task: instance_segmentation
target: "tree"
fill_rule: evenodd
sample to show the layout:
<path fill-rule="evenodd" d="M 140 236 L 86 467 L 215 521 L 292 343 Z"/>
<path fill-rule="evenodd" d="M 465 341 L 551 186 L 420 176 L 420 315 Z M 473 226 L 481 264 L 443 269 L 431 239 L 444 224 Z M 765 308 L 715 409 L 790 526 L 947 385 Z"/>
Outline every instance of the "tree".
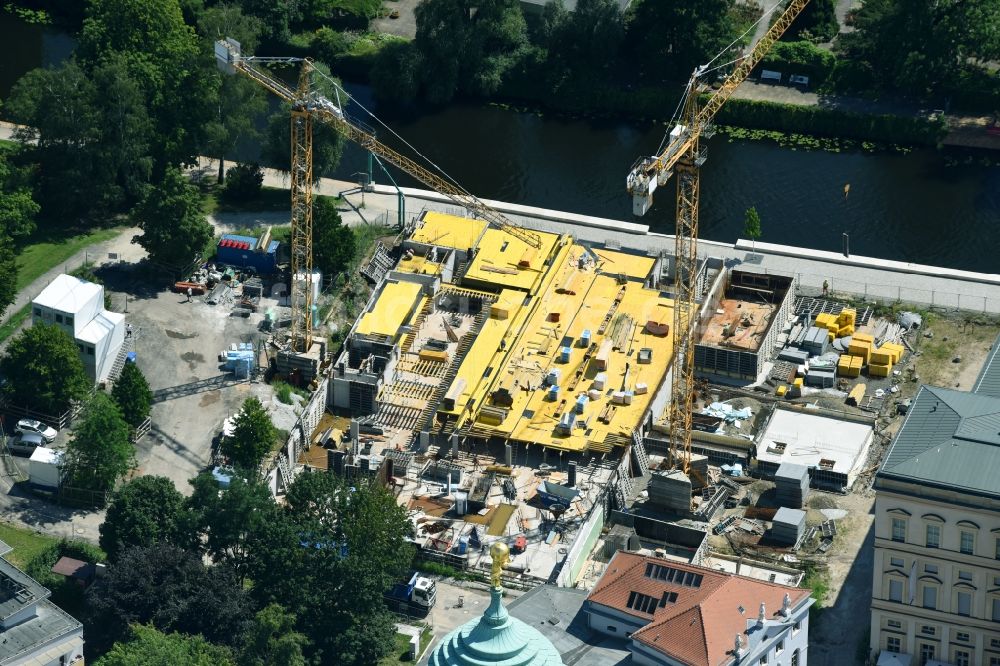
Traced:
<path fill-rule="evenodd" d="M 755 207 L 752 206 L 746 210 L 745 219 L 744 234 L 752 240 L 753 246 L 752 251 L 755 252 L 755 241 L 760 238 L 762 234 L 760 217 Z"/>
<path fill-rule="evenodd" d="M 116 405 L 105 393 L 95 393 L 85 408 L 80 422 L 74 427 L 73 436 L 67 446 L 65 457 L 64 472 L 69 486 L 101 492 L 107 492 L 113 489 L 116 482 L 135 466 L 135 450 L 129 439 L 129 429 Z"/>
<path fill-rule="evenodd" d="M 29 406 L 35 410 L 51 414 L 59 414 L 68 409 L 73 401 L 81 400 L 93 385 L 87 376 L 76 345 L 72 338 L 58 326 L 37 322 L 17 335 L 10 343 L 0 364 L 0 371 L 8 381 L 3 390 L 15 404 Z"/>
<path fill-rule="evenodd" d="M 354 233 L 349 227 L 343 225 L 335 204 L 326 197 L 318 197 L 313 199 L 313 255 L 314 265 L 327 275 L 334 275 L 345 271 L 356 253 L 356 245 Z"/>
<path fill-rule="evenodd" d="M 865 63 L 870 69 L 877 85 L 923 96 L 955 89 L 961 73 L 976 63 L 1000 58 L 1000 7 L 989 0 L 948 0 L 914 3 L 903 0 L 868 0 L 854 14 L 854 31 L 840 36 L 838 44 L 848 58 Z"/>
<path fill-rule="evenodd" d="M 257 397 L 250 397 L 245 400 L 239 413 L 234 420 L 234 434 L 224 439 L 222 445 L 222 452 L 231 459 L 236 466 L 248 471 L 256 471 L 275 443 L 277 436 L 277 432 L 267 411 Z"/>
<path fill-rule="evenodd" d="M 200 636 L 190 636 L 175 632 L 167 635 L 150 626 L 136 625 L 131 628 L 127 642 L 116 643 L 110 651 L 97 660 L 97 666 L 235 666 L 231 653 L 226 647 L 211 644 Z"/>
<path fill-rule="evenodd" d="M 101 585 L 95 585 L 88 590 L 87 600 L 92 612 L 93 628 L 88 633 L 88 643 L 94 643 L 96 648 L 106 647 L 126 637 L 132 624 L 149 624 L 161 631 L 203 635 L 208 641 L 229 645 L 237 644 L 247 628 L 251 610 L 246 593 L 231 570 L 224 566 L 206 567 L 198 556 L 167 543 L 156 543 L 151 545 L 133 547 L 123 551 L 114 567 L 110 567 Z"/>
<path fill-rule="evenodd" d="M 419 49 L 411 42 L 393 42 L 386 43 L 377 53 L 370 74 L 371 83 L 377 98 L 382 101 L 408 103 L 414 101 L 420 93 L 422 83 L 421 76 L 423 69 L 423 56 Z"/>
<path fill-rule="evenodd" d="M 217 482 L 211 474 L 203 473 L 191 481 L 194 490 L 187 503 L 204 538 L 205 549 L 215 562 L 224 564 L 231 568 L 241 582 L 245 581 L 252 566 L 252 558 L 265 525 L 279 519 L 278 508 L 268 488 L 251 476 L 249 480 L 233 477 L 228 489 L 220 493 Z"/>
<path fill-rule="evenodd" d="M 17 242 L 24 240 L 35 230 L 35 219 L 41 208 L 33 198 L 24 169 L 19 169 L 10 163 L 9 156 L 13 151 L 0 148 L 0 233 Z"/>
<path fill-rule="evenodd" d="M 296 617 L 278 604 L 271 604 L 257 612 L 247 634 L 240 658 L 240 666 L 270 666 L 275 663 L 285 666 L 305 666 L 306 662 L 302 652 L 308 645 L 308 640 L 304 634 L 295 631 Z"/>
<path fill-rule="evenodd" d="M 152 393 L 146 379 L 135 363 L 126 363 L 123 367 L 121 373 L 112 390 L 112 396 L 119 408 L 125 421 L 133 428 L 137 427 L 149 416 L 152 402 Z"/>
<path fill-rule="evenodd" d="M 468 0 L 425 0 L 416 6 L 415 13 L 417 28 L 414 42 L 423 62 L 423 71 L 433 73 L 424 77 L 424 92 L 427 100 L 433 103 L 445 103 L 451 100 L 459 90 L 462 55 L 468 50 L 471 39 L 471 24 Z"/>
<path fill-rule="evenodd" d="M 8 235 L 0 232 L 0 317 L 4 314 L 9 306 L 15 301 L 17 290 L 17 272 L 16 255 L 13 242 Z"/>
<path fill-rule="evenodd" d="M 158 187 L 149 188 L 142 200 L 132 212 L 133 219 L 143 231 L 142 235 L 134 237 L 132 241 L 142 246 L 154 262 L 182 270 L 196 260 L 200 252 L 213 235 L 213 230 L 201 211 L 201 196 L 197 188 L 191 184 L 179 169 L 172 167 L 167 169 L 162 182 Z"/>
<path fill-rule="evenodd" d="M 629 28 L 629 43 L 634 45 L 635 57 L 645 76 L 654 80 L 683 81 L 688 79 L 696 67 L 706 63 L 729 44 L 737 36 L 730 12 L 734 0 L 678 0 L 674 2 L 663 2 L 659 0 L 642 0 L 634 6 Z"/>
<path fill-rule="evenodd" d="M 227 173 L 226 183 L 222 193 L 224 198 L 230 201 L 243 202 L 259 198 L 264 178 L 263 169 L 257 164 L 239 164 L 230 168 Z"/>
<path fill-rule="evenodd" d="M 786 32 L 783 38 L 787 40 L 800 40 L 808 37 L 817 42 L 829 42 L 839 33 L 840 27 L 836 14 L 836 0 L 811 0 L 805 7 Z"/>
<path fill-rule="evenodd" d="M 254 122 L 267 109 L 263 90 L 257 84 L 242 77 L 215 71 L 212 75 L 220 78 L 216 99 L 212 109 L 212 116 L 205 128 L 206 138 L 205 153 L 219 160 L 217 183 L 223 183 L 226 158 L 241 140 L 260 138 Z M 239 6 L 232 4 L 222 4 L 205 10 L 199 20 L 199 30 L 210 43 L 229 37 L 240 41 L 242 52 L 249 54 L 255 51 L 263 25 L 257 17 L 244 15 Z"/>
<path fill-rule="evenodd" d="M 624 37 L 623 18 L 618 3 L 613 0 L 578 0 L 575 11 L 565 13 L 555 12 L 545 19 L 550 22 L 560 19 L 549 27 L 551 36 L 548 46 L 548 57 L 559 70 L 572 72 L 584 77 L 590 77 L 594 71 L 605 71 L 614 61 Z"/>
<path fill-rule="evenodd" d="M 212 114 L 212 103 L 218 86 L 218 78 L 206 75 L 206 69 L 211 66 L 209 52 L 203 50 L 192 27 L 185 24 L 178 0 L 90 0 L 77 51 L 84 66 L 93 70 L 103 63 L 115 60 L 123 65 L 134 80 L 141 83 L 144 99 L 155 129 L 150 134 L 155 177 L 161 175 L 167 166 L 194 163 L 203 142 L 203 130 Z"/>
<path fill-rule="evenodd" d="M 378 484 L 352 481 L 350 487 L 342 478 L 328 474 L 302 474 L 290 486 L 283 520 L 272 520 L 263 528 L 253 562 L 253 594 L 261 605 L 283 601 L 298 619 L 298 627 L 311 641 L 310 655 L 323 660 L 335 655 L 340 664 L 374 664 L 392 648 L 395 622 L 382 601 L 383 593 L 406 572 L 412 558 L 412 549 L 406 542 L 413 528 L 391 494 Z"/>
<path fill-rule="evenodd" d="M 27 160 L 37 163 L 36 198 L 43 203 L 42 212 L 52 218 L 81 216 L 90 213 L 93 200 L 104 201 L 106 184 L 99 181 L 95 150 L 101 139 L 98 112 L 95 105 L 96 89 L 93 82 L 75 60 L 71 59 L 57 68 L 32 70 L 20 78 L 13 87 L 5 108 L 11 119 L 20 125 L 13 136 L 25 146 Z M 73 187 L 66 187 L 66 183 L 73 183 Z"/>
<path fill-rule="evenodd" d="M 185 532 L 188 526 L 183 516 L 185 509 L 185 500 L 169 478 L 158 476 L 141 476 L 131 481 L 116 491 L 113 495 L 104 520 L 100 527 L 100 544 L 110 560 L 115 561 L 121 553 L 131 547 L 163 542 L 185 547 L 193 543 L 191 535 Z"/>

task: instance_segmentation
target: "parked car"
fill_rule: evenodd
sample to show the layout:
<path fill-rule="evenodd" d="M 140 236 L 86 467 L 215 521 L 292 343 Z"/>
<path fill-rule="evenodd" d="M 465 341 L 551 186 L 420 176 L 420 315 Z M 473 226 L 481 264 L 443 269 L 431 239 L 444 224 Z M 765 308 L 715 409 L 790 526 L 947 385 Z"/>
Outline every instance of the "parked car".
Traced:
<path fill-rule="evenodd" d="M 58 433 L 58 431 L 36 420 L 30 419 L 22 419 L 17 422 L 16 433 L 31 433 L 40 435 L 46 442 L 50 443 L 54 441 Z"/>
<path fill-rule="evenodd" d="M 8 441 L 8 448 L 11 453 L 31 455 L 37 447 L 43 446 L 46 442 L 42 435 L 32 432 L 19 432 Z"/>

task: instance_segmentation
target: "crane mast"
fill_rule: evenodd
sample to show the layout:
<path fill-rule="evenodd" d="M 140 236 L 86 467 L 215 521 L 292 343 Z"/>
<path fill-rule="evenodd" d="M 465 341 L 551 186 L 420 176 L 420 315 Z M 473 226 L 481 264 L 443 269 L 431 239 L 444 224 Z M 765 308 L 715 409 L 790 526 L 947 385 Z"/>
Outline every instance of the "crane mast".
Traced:
<path fill-rule="evenodd" d="M 292 315 L 291 344 L 294 351 L 305 352 L 310 349 L 312 338 L 312 194 L 313 180 L 312 157 L 312 130 L 314 120 L 330 125 L 346 138 L 378 157 L 411 175 L 426 186 L 533 248 L 541 248 L 541 238 L 532 232 L 517 226 L 506 217 L 449 179 L 430 170 L 390 148 L 376 139 L 371 129 L 345 114 L 344 107 L 348 96 L 337 85 L 333 101 L 312 86 L 312 74 L 317 71 L 309 58 L 243 56 L 238 41 L 228 38 L 215 43 L 215 52 L 218 66 L 226 73 L 241 73 L 291 105 L 291 183 Z M 297 86 L 293 87 L 261 66 L 270 64 L 299 64 L 301 68 Z"/>
<path fill-rule="evenodd" d="M 751 51 L 743 58 L 702 108 L 699 104 L 699 95 L 703 89 L 701 78 L 708 72 L 706 67 L 697 67 L 686 87 L 683 108 L 679 123 L 669 133 L 665 146 L 658 155 L 639 159 L 627 176 L 627 189 L 633 197 L 633 213 L 642 216 L 652 207 L 654 192 L 676 172 L 675 300 L 673 330 L 674 357 L 671 384 L 671 399 L 667 414 L 670 440 L 669 463 L 690 475 L 693 400 L 695 392 L 694 363 L 695 332 L 691 329 L 697 306 L 698 263 L 697 250 L 699 215 L 700 166 L 706 159 L 700 148 L 700 137 L 709 133 L 711 120 L 806 6 L 810 0 L 791 0 L 783 13 Z"/>

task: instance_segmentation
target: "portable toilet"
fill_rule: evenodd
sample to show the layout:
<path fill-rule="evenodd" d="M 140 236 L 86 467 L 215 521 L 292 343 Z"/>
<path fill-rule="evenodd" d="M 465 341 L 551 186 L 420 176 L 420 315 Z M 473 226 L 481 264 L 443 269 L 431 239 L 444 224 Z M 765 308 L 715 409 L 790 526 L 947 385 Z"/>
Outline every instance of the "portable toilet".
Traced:
<path fill-rule="evenodd" d="M 560 350 L 560 363 L 568 363 L 570 359 L 571 351 L 571 347 L 567 346 L 563 346 Z"/>
<path fill-rule="evenodd" d="M 585 329 L 582 333 L 579 339 L 580 342 L 580 346 L 586 348 L 590 346 L 591 342 L 591 333 L 590 329 Z"/>
<path fill-rule="evenodd" d="M 549 388 L 547 395 L 550 401 L 554 401 L 558 400 L 559 388 L 557 384 L 552 384 Z"/>
<path fill-rule="evenodd" d="M 575 410 L 577 414 L 582 414 L 588 402 L 588 398 L 587 395 L 580 395 L 577 399 L 575 405 Z"/>
<path fill-rule="evenodd" d="M 607 378 L 607 374 L 603 372 L 596 374 L 593 384 L 593 389 L 600 391 L 604 390 Z"/>

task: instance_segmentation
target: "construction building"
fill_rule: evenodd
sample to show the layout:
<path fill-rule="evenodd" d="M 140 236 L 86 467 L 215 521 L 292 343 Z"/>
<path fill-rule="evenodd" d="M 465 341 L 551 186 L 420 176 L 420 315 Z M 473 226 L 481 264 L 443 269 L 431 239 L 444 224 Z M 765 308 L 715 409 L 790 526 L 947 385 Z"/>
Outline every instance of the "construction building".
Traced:
<path fill-rule="evenodd" d="M 722 283 L 712 291 L 698 325 L 695 349 L 695 370 L 697 374 L 717 381 L 741 383 L 753 383 L 763 371 L 765 362 L 773 357 L 775 344 L 793 312 L 794 294 L 791 277 L 734 270 L 726 274 Z"/>
<path fill-rule="evenodd" d="M 871 615 L 871 650 L 890 663 L 906 664 L 945 663 L 964 665 L 1000 666 L 1000 486 L 997 482 L 1000 459 L 1000 339 L 993 346 L 971 392 L 922 385 L 912 403 L 875 479 L 875 546 Z"/>
<path fill-rule="evenodd" d="M 588 597 L 585 605 L 590 629 L 599 633 L 628 640 L 634 664 L 705 666 L 778 663 L 804 666 L 807 662 L 809 623 L 808 610 L 814 601 L 806 590 L 724 573 L 707 568 L 619 551 L 610 562 L 604 575 Z"/>
<path fill-rule="evenodd" d="M 58 326 L 72 337 L 78 349 L 80 358 L 89 377 L 96 383 L 106 380 L 115 368 L 119 370 L 124 361 L 125 315 L 104 309 L 104 286 L 61 273 L 32 301 L 32 323 L 41 323 Z"/>

